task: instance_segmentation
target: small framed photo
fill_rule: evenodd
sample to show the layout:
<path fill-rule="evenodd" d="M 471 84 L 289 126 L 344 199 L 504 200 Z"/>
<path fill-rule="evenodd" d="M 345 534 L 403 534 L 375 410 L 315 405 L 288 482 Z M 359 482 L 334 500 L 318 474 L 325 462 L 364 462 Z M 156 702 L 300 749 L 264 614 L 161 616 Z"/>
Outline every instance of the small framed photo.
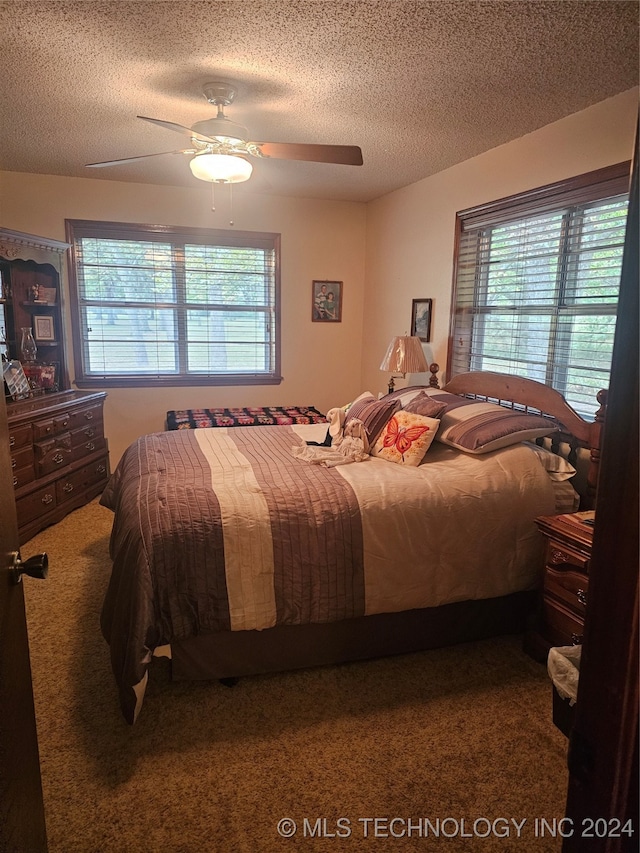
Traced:
<path fill-rule="evenodd" d="M 49 342 L 55 341 L 55 329 L 53 317 L 45 315 L 36 315 L 34 318 L 34 336 L 36 341 Z"/>
<path fill-rule="evenodd" d="M 413 299 L 412 304 L 411 335 L 419 338 L 421 342 L 430 342 L 432 305 L 432 299 Z"/>
<path fill-rule="evenodd" d="M 21 364 L 18 360 L 3 361 L 3 378 L 9 393 L 13 400 L 19 400 L 30 396 L 30 386 Z"/>
<path fill-rule="evenodd" d="M 314 280 L 312 283 L 312 322 L 341 322 L 342 316 L 342 301 L 343 281 L 338 281 Z"/>

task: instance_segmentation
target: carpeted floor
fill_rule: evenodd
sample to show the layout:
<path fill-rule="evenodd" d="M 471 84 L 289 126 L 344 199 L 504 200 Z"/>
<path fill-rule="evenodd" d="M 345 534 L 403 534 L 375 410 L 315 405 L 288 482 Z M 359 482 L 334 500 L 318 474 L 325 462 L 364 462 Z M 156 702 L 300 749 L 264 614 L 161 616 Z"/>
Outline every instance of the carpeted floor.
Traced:
<path fill-rule="evenodd" d="M 244 679 L 233 689 L 214 683 L 171 683 L 168 661 L 155 661 L 142 713 L 135 727 L 126 726 L 120 715 L 107 649 L 99 630 L 99 612 L 110 569 L 107 547 L 112 513 L 93 502 L 22 546 L 23 558 L 47 550 L 51 567 L 47 582 L 26 581 L 27 611 L 50 853 L 270 853 L 274 851 L 427 851 L 560 851 L 561 839 L 541 834 L 541 818 L 550 826 L 563 815 L 566 787 L 566 740 L 551 723 L 551 685 L 545 670 L 522 653 L 520 638 L 504 638 L 384 660 Z M 277 831 L 283 818 L 295 821 L 296 833 L 286 838 Z M 293 832 L 285 819 L 280 832 Z"/>

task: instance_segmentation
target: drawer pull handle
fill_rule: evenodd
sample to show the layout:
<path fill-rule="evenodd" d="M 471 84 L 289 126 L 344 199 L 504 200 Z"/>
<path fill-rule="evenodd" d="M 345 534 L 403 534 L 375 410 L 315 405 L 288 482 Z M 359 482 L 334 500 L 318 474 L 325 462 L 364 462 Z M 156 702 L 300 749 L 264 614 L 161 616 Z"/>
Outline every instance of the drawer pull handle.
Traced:
<path fill-rule="evenodd" d="M 86 412 L 84 415 L 85 419 L 90 420 L 94 419 L 93 418 L 93 413 L 91 412 Z"/>
<path fill-rule="evenodd" d="M 86 449 L 90 451 L 94 450 L 95 448 L 95 443 L 93 442 L 87 442 L 85 446 Z"/>
<path fill-rule="evenodd" d="M 74 487 L 72 483 L 68 482 L 63 485 L 62 489 L 65 493 L 69 493 L 73 491 Z"/>
<path fill-rule="evenodd" d="M 93 437 L 95 433 L 94 429 L 92 428 L 86 428 L 84 431 L 84 435 L 89 438 Z"/>
<path fill-rule="evenodd" d="M 106 473 L 106 467 L 103 463 L 96 468 L 96 472 L 100 474 L 102 474 Z"/>
<path fill-rule="evenodd" d="M 12 459 L 11 464 L 12 469 L 15 469 L 17 465 L 17 461 L 14 457 L 14 459 Z"/>
<path fill-rule="evenodd" d="M 50 432 L 52 431 L 52 427 L 51 426 L 47 426 L 49 427 L 46 427 L 45 432 L 49 433 Z"/>
<path fill-rule="evenodd" d="M 64 460 L 64 457 L 62 453 L 58 452 L 52 457 L 52 461 L 57 465 L 61 464 Z"/>
<path fill-rule="evenodd" d="M 62 423 L 62 427 L 65 428 L 68 426 L 68 420 L 66 420 Z"/>
<path fill-rule="evenodd" d="M 578 645 L 582 644 L 583 640 L 583 636 L 582 634 L 572 633 L 571 636 L 572 645 Z"/>
<path fill-rule="evenodd" d="M 52 495 L 47 493 L 42 497 L 41 502 L 46 505 L 51 504 L 54 499 Z"/>
<path fill-rule="evenodd" d="M 568 555 L 563 552 L 559 550 L 551 550 L 550 562 L 555 565 L 559 564 L 568 563 L 569 559 Z"/>
<path fill-rule="evenodd" d="M 18 478 L 14 476 L 13 479 L 13 484 L 15 488 L 18 484 Z"/>
<path fill-rule="evenodd" d="M 580 604 L 585 605 L 586 605 L 587 601 L 587 593 L 586 591 L 582 589 L 578 589 L 576 594 L 578 600 Z"/>
<path fill-rule="evenodd" d="M 15 442 L 16 442 L 15 436 L 10 436 L 9 443 L 10 447 L 11 447 L 15 446 Z"/>

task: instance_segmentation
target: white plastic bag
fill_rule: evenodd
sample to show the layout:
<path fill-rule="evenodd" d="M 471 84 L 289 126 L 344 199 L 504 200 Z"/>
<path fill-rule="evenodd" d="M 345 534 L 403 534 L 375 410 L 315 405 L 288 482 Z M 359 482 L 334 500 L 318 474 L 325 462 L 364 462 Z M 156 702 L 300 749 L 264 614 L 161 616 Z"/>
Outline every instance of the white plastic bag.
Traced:
<path fill-rule="evenodd" d="M 552 647 L 549 651 L 547 665 L 548 672 L 555 687 L 561 698 L 570 700 L 569 704 L 574 706 L 577 695 L 582 645 L 574 645 L 576 646 Z"/>

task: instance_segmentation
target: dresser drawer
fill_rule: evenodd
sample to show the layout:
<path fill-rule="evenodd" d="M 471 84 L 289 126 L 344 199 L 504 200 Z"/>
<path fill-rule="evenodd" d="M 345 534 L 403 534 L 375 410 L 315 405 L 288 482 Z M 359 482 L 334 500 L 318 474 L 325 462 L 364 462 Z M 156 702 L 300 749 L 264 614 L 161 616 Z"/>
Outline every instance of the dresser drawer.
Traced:
<path fill-rule="evenodd" d="M 88 456 L 106 449 L 106 440 L 102 435 L 101 437 L 89 439 L 78 445 L 72 448 L 72 461 L 75 462 L 80 460 L 84 457 Z"/>
<path fill-rule="evenodd" d="M 584 631 L 584 621 L 572 613 L 560 603 L 545 597 L 543 601 L 543 608 L 545 627 L 545 635 L 553 646 L 572 645 L 582 643 Z"/>
<path fill-rule="evenodd" d="M 17 500 L 16 505 L 18 516 L 22 525 L 42 515 L 43 513 L 55 508 L 57 504 L 56 499 L 56 491 L 55 484 L 51 484 Z"/>
<path fill-rule="evenodd" d="M 23 426 L 13 427 L 9 426 L 9 444 L 11 452 L 17 450 L 26 446 L 30 446 L 32 441 L 32 424 L 22 425 Z"/>
<path fill-rule="evenodd" d="M 35 479 L 35 473 L 33 447 L 31 446 L 21 448 L 11 454 L 11 464 L 14 488 L 19 488 Z"/>
<path fill-rule="evenodd" d="M 83 491 L 91 486 L 107 480 L 108 472 L 107 458 L 105 457 L 95 462 L 85 466 L 61 478 L 56 482 L 57 498 L 58 504 L 75 497 L 77 493 Z"/>
<path fill-rule="evenodd" d="M 11 467 L 13 471 L 25 467 L 33 465 L 34 454 L 33 453 L 33 448 L 30 444 L 30 446 L 22 448 L 11 453 Z"/>
<path fill-rule="evenodd" d="M 80 408 L 72 412 L 71 421 L 71 430 L 79 429 L 82 425 L 93 424 L 102 424 L 103 417 L 102 404 L 100 403 Z"/>
<path fill-rule="evenodd" d="M 13 470 L 12 474 L 14 489 L 17 489 L 35 480 L 35 469 L 33 463 L 31 465 Z"/>
<path fill-rule="evenodd" d="M 15 489 L 20 543 L 24 542 L 40 530 L 58 521 L 75 508 L 82 506 L 102 491 L 109 477 L 108 444 L 104 434 L 103 413 L 104 393 L 65 390 L 39 396 L 24 402 L 20 401 L 8 407 L 9 437 L 13 484 Z"/>
<path fill-rule="evenodd" d="M 37 421 L 33 423 L 33 437 L 34 441 L 53 436 L 55 434 L 54 429 L 54 422 L 52 417 L 51 419 Z"/>
<path fill-rule="evenodd" d="M 71 433 L 71 443 L 72 447 L 76 447 L 85 444 L 90 441 L 104 438 L 103 424 L 101 420 L 87 423 L 79 428 L 74 429 Z"/>
<path fill-rule="evenodd" d="M 545 598 L 551 597 L 560 601 L 579 618 L 583 619 L 586 611 L 586 604 L 588 589 L 588 576 L 572 570 L 560 570 L 547 566 L 544 577 L 543 592 Z"/>
<path fill-rule="evenodd" d="M 53 423 L 54 433 L 57 434 L 65 431 L 70 429 L 71 421 L 71 416 L 68 412 L 60 415 L 56 415 L 53 419 Z"/>
<path fill-rule="evenodd" d="M 69 433 L 64 433 L 45 441 L 40 441 L 34 445 L 35 463 L 36 473 L 38 477 L 42 477 L 62 468 L 71 463 L 72 459 L 71 441 L 71 437 Z"/>

